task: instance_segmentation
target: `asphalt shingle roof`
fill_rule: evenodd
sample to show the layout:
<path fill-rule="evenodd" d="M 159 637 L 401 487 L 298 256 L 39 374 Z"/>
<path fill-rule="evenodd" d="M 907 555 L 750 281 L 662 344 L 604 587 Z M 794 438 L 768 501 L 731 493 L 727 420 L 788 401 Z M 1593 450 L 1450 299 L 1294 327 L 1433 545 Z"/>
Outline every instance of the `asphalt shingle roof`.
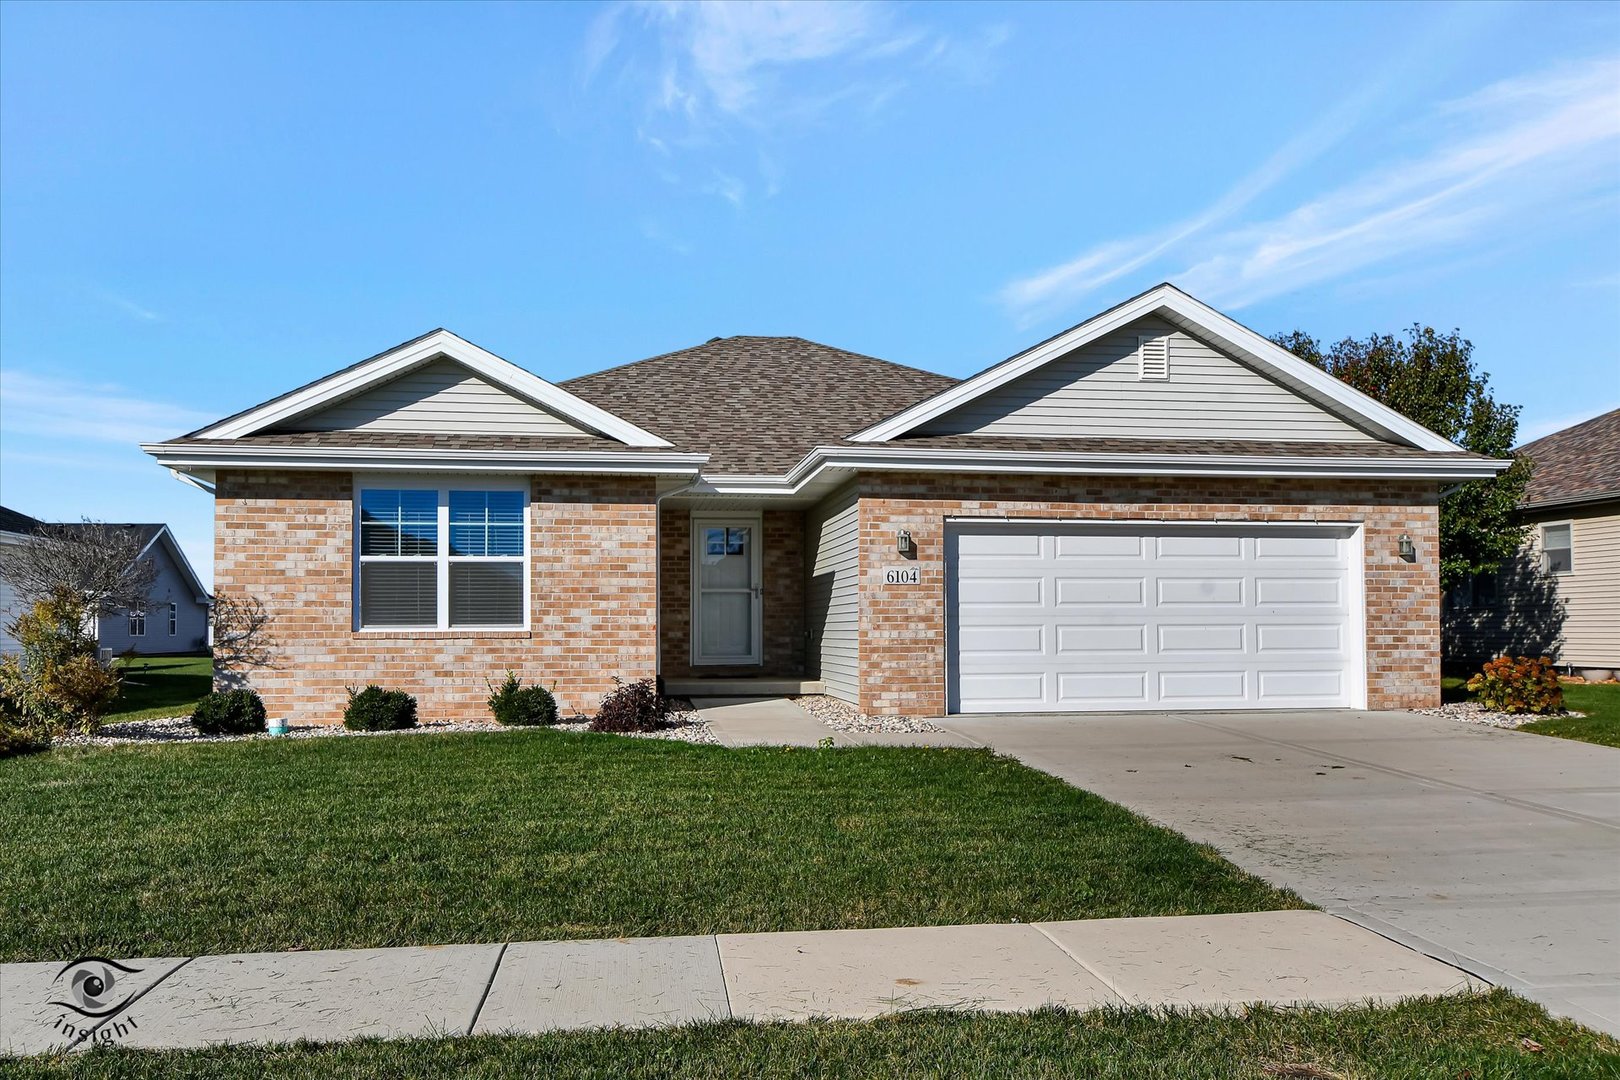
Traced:
<path fill-rule="evenodd" d="M 1573 501 L 1587 501 L 1606 495 L 1620 496 L 1620 408 L 1520 446 L 1514 453 L 1529 456 L 1535 465 L 1523 503 L 1528 506 L 1551 505 Z"/>

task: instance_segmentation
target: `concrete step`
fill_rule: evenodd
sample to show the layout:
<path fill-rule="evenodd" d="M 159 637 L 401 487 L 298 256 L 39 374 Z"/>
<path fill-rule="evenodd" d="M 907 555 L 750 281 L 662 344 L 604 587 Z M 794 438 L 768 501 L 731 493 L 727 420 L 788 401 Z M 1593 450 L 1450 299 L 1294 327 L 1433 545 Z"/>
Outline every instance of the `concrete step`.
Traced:
<path fill-rule="evenodd" d="M 741 678 L 690 678 L 665 680 L 665 692 L 671 696 L 694 697 L 769 697 L 773 696 L 819 694 L 824 692 L 823 681 L 787 678 L 745 677 Z"/>

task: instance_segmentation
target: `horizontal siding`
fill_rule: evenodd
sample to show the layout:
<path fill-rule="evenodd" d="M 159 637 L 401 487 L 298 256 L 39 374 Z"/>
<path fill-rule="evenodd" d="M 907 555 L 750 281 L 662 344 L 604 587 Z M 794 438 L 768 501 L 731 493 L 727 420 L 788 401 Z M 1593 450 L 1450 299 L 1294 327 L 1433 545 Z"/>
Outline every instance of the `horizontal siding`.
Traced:
<path fill-rule="evenodd" d="M 25 610 L 26 606 L 10 583 L 0 579 L 0 654 L 8 654 L 20 651 L 20 645 L 7 629 Z"/>
<path fill-rule="evenodd" d="M 144 654 L 178 653 L 199 651 L 206 645 L 208 630 L 206 606 L 197 602 L 183 575 L 163 544 L 159 543 L 150 550 L 158 572 L 147 609 L 146 633 L 138 637 L 130 636 L 128 614 L 102 616 L 98 621 L 97 635 L 99 648 L 118 655 L 131 650 Z M 168 605 L 171 601 L 177 605 L 176 633 L 168 633 Z"/>
<path fill-rule="evenodd" d="M 1620 668 L 1620 507 L 1611 505 L 1538 515 L 1519 555 L 1499 571 L 1496 601 L 1463 606 L 1448 604 L 1444 620 L 1447 658 L 1470 663 L 1504 653 L 1551 656 L 1560 663 L 1579 667 Z M 1545 575 L 1541 570 L 1540 526 L 1545 522 L 1571 522 L 1573 572 L 1561 575 Z"/>
<path fill-rule="evenodd" d="M 806 625 L 810 637 L 809 658 L 829 695 L 854 703 L 858 700 L 859 569 L 857 497 L 853 486 L 834 494 L 806 513 Z"/>
<path fill-rule="evenodd" d="M 1136 321 L 1119 333 L 1102 338 L 924 426 L 921 433 L 1045 437 L 1107 437 L 1261 439 L 1300 441 L 1371 441 L 1373 437 L 1204 342 L 1156 319 Z M 1170 377 L 1166 380 L 1138 380 L 1136 357 L 1138 335 L 1170 335 Z"/>
<path fill-rule="evenodd" d="M 321 411 L 282 425 L 283 430 L 312 431 L 365 431 L 466 434 L 520 434 L 554 436 L 586 436 L 590 434 L 559 417 L 490 384 L 450 360 L 439 360 Z"/>

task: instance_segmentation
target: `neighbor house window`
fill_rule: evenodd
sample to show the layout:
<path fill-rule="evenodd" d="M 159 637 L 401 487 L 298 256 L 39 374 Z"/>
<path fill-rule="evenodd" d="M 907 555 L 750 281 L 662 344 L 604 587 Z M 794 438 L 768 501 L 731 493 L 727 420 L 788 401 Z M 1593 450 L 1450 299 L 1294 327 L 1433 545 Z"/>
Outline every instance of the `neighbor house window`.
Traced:
<path fill-rule="evenodd" d="M 363 628 L 450 628 L 523 627 L 526 621 L 526 495 L 522 489 L 362 487 L 359 498 L 358 569 L 359 625 Z"/>
<path fill-rule="evenodd" d="M 129 613 L 129 636 L 134 637 L 140 637 L 146 634 L 146 611 L 141 608 L 130 608 Z"/>
<path fill-rule="evenodd" d="M 177 635 L 177 604 L 171 601 L 168 605 L 168 633 L 171 637 Z"/>
<path fill-rule="evenodd" d="M 1568 523 L 1553 525 L 1543 525 L 1541 531 L 1543 565 L 1546 572 L 1553 574 L 1567 574 L 1573 571 L 1572 548 L 1572 526 Z"/>

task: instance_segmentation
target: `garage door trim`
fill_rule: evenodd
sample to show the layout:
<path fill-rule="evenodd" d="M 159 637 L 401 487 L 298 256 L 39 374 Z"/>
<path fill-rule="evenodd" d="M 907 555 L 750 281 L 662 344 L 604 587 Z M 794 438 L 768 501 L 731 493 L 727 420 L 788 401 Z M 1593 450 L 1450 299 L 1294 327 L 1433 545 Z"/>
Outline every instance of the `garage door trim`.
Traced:
<path fill-rule="evenodd" d="M 1131 533 L 1178 531 L 1255 536 L 1275 530 L 1312 531 L 1341 535 L 1345 540 L 1347 629 L 1349 640 L 1345 670 L 1350 681 L 1347 708 L 1366 709 L 1368 672 L 1366 645 L 1367 622 L 1365 580 L 1367 555 L 1364 520 L 1264 521 L 1171 521 L 1150 518 L 1101 520 L 1072 518 L 953 515 L 945 517 L 944 574 L 945 628 L 943 678 L 947 713 L 961 713 L 960 688 L 957 669 L 960 631 L 957 595 L 960 586 L 959 539 L 964 532 L 987 528 L 1036 531 L 1103 530 Z M 1162 711 L 1214 711 L 1205 706 L 1203 710 L 1168 706 Z M 1247 705 L 1237 707 L 1246 710 L 1265 706 Z"/>

